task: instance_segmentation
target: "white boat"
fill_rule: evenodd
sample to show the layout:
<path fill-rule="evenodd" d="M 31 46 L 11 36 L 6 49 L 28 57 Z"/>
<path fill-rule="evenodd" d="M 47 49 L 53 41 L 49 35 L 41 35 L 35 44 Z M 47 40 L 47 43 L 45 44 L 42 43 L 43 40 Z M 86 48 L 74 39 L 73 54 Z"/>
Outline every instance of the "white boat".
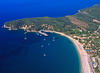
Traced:
<path fill-rule="evenodd" d="M 50 44 L 51 43 L 47 44 L 50 45 Z"/>
<path fill-rule="evenodd" d="M 43 48 L 45 46 L 42 45 L 41 47 Z"/>
<path fill-rule="evenodd" d="M 40 36 L 42 36 L 41 34 Z"/>
<path fill-rule="evenodd" d="M 24 40 L 27 40 L 26 36 L 25 38 L 24 36 Z"/>
<path fill-rule="evenodd" d="M 55 37 L 53 37 L 53 41 L 55 41 Z"/>
<path fill-rule="evenodd" d="M 46 41 L 46 39 L 43 40 Z"/>
<path fill-rule="evenodd" d="M 29 32 L 24 32 L 24 34 L 27 34 Z"/>
<path fill-rule="evenodd" d="M 37 35 L 40 35 L 38 34 L 40 33 L 36 32 Z"/>
<path fill-rule="evenodd" d="M 47 56 L 44 52 L 44 56 L 43 54 L 44 57 Z"/>
<path fill-rule="evenodd" d="M 55 39 L 52 40 L 55 41 Z"/>

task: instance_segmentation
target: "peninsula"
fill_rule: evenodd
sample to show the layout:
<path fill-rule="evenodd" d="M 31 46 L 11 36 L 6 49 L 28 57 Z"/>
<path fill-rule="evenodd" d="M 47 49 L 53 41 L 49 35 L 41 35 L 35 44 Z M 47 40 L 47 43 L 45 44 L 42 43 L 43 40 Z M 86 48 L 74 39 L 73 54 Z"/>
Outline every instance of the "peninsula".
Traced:
<path fill-rule="evenodd" d="M 4 28 L 8 28 L 10 30 L 17 30 L 22 29 L 28 32 L 37 32 L 41 30 L 47 30 L 44 32 L 52 32 L 63 35 L 72 40 L 72 42 L 76 45 L 78 52 L 79 52 L 82 65 L 82 73 L 99 73 L 100 71 L 100 4 L 99 4 L 92 6 L 93 7 L 83 9 L 78 11 L 78 13 L 74 15 L 62 17 L 55 18 L 51 17 L 44 17 L 32 18 L 28 18 L 15 20 L 8 22 L 7 21 L 4 25 Z M 44 34 L 46 35 L 47 34 L 43 33 Z"/>

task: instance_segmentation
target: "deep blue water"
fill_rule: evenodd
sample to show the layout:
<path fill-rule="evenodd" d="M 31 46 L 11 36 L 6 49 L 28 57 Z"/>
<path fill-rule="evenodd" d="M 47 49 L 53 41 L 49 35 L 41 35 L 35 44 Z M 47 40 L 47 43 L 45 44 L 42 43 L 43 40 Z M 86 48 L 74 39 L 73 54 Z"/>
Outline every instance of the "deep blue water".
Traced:
<path fill-rule="evenodd" d="M 26 36 L 22 30 L 16 31 L 8 31 L 6 30 L 2 32 L 3 35 L 0 35 L 0 73 L 74 73 L 80 73 L 80 62 L 79 57 L 75 48 L 75 47 L 70 40 L 60 35 L 52 33 L 46 33 L 50 35 L 47 37 L 38 35 L 35 33 L 27 33 Z M 24 37 L 27 37 L 27 40 L 24 39 Z M 55 41 L 52 40 L 55 39 Z M 4 36 L 5 35 L 7 36 Z"/>
<path fill-rule="evenodd" d="M 72 15 L 78 12 L 76 11 L 78 10 L 89 7 L 95 4 L 99 4 L 100 2 L 100 0 L 0 0 L 0 25 L 7 21 L 18 19 L 23 18 L 38 17 L 50 16 L 51 17 L 60 17 L 68 15 Z"/>
<path fill-rule="evenodd" d="M 49 35 L 48 37 L 37 35 L 35 34 L 37 33 L 29 33 L 25 35 L 23 30 L 15 31 L 9 31 L 6 29 L 1 28 L 1 27 L 4 23 L 5 22 L 13 20 L 22 18 L 39 17 L 49 16 L 52 17 L 60 17 L 68 15 L 72 15 L 78 12 L 76 11 L 83 8 L 86 8 L 98 3 L 100 3 L 100 1 L 98 0 L 58 0 L 0 0 L 0 73 L 80 73 L 81 68 L 80 67 L 80 61 L 75 47 L 70 40 L 64 37 L 57 34 L 54 34 L 48 33 Z M 27 40 L 23 39 L 27 36 Z M 55 41 L 53 41 L 53 37 L 55 37 Z M 47 40 L 44 40 L 45 39 Z"/>

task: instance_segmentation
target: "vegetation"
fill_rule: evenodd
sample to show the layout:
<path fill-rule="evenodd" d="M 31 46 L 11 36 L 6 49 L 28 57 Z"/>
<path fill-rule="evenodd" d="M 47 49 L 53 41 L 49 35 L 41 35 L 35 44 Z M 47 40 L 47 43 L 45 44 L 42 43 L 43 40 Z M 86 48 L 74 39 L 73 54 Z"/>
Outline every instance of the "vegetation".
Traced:
<path fill-rule="evenodd" d="M 61 17 L 57 18 L 47 17 L 34 18 L 30 18 L 20 19 L 12 21 L 5 23 L 5 28 L 10 28 L 8 29 L 13 30 L 24 29 L 26 31 L 31 31 L 29 32 L 33 31 L 32 32 L 41 30 L 45 29 L 43 30 L 52 30 L 60 32 L 64 32 L 64 33 L 69 35 L 76 39 L 81 43 L 83 44 L 83 46 L 88 53 L 91 57 L 95 57 L 95 58 L 98 62 L 98 58 L 100 58 L 100 4 L 97 4 L 92 7 L 81 10 L 78 11 L 80 12 L 76 14 L 71 16 Z M 99 72 L 100 68 L 99 70 L 100 65 L 97 61 L 98 64 L 96 68 L 94 69 Z M 90 51 L 87 51 L 88 50 Z"/>

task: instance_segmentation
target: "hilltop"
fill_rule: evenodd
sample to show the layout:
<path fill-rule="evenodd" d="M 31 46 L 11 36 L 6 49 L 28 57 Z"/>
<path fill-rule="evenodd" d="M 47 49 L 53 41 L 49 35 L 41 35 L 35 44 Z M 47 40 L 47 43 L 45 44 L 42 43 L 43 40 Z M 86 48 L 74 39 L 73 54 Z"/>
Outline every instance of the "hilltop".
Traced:
<path fill-rule="evenodd" d="M 59 31 L 63 32 L 70 31 L 72 29 L 77 29 L 77 28 L 79 29 L 91 31 L 94 31 L 99 27 L 100 23 L 100 13 L 99 15 L 100 11 L 100 4 L 96 4 L 98 5 L 95 5 L 92 7 L 80 10 L 79 11 L 77 14 L 71 16 L 59 17 L 58 18 L 46 17 L 30 18 L 20 19 L 12 21 L 5 23 L 6 27 L 8 27 L 12 29 L 22 29 L 23 26 L 24 28 L 27 24 L 27 30 L 34 30 L 39 31 L 37 30 L 45 29 Z M 46 28 L 47 27 L 49 28 Z"/>
<path fill-rule="evenodd" d="M 4 27 L 10 29 L 8 30 L 13 30 L 24 29 L 26 31 L 31 32 L 35 32 L 41 30 L 49 30 L 54 31 L 63 32 L 68 35 L 69 35 L 75 39 L 76 39 L 82 44 L 84 48 L 87 52 L 92 58 L 91 57 L 93 65 L 93 66 L 96 72 L 100 72 L 100 61 L 99 63 L 100 57 L 100 4 L 96 4 L 98 5 L 95 5 L 91 7 L 80 10 L 74 15 L 62 17 L 55 18 L 51 17 L 44 17 L 32 18 L 28 18 L 20 19 L 8 22 L 5 23 Z"/>

